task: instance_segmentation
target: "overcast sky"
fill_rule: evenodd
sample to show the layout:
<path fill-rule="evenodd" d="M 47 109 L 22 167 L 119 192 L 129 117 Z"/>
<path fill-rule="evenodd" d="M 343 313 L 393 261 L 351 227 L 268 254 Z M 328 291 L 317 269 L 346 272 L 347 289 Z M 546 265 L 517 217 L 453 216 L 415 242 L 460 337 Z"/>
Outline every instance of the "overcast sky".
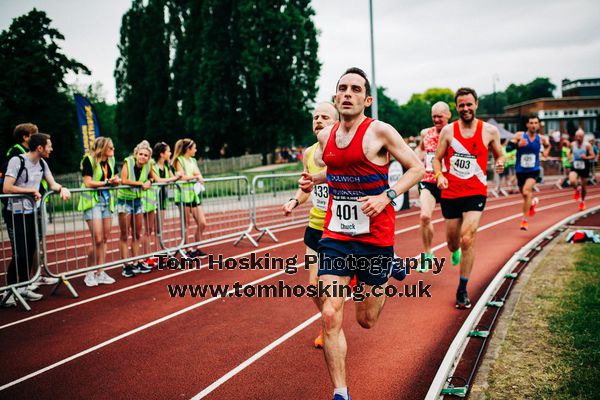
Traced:
<path fill-rule="evenodd" d="M 498 77 L 496 88 L 502 90 L 511 83 L 526 83 L 539 76 L 549 77 L 559 88 L 562 78 L 574 79 L 600 76 L 600 35 L 597 30 L 600 13 L 600 0 L 481 0 L 477 1 L 455 0 L 374 0 L 376 79 L 378 85 L 386 87 L 389 95 L 404 104 L 413 93 L 420 93 L 431 87 L 447 87 L 454 90 L 461 86 L 471 86 L 481 94 L 492 93 L 494 75 Z M 70 82 L 86 83 L 100 81 L 104 86 L 109 101 L 114 101 L 115 86 L 113 72 L 118 53 L 117 46 L 122 15 L 130 5 L 130 0 L 0 0 L 0 30 L 7 29 L 12 19 L 29 11 L 34 7 L 46 11 L 55 26 L 66 38 L 62 45 L 64 52 L 87 66 L 93 72 L 91 77 L 69 77 Z M 337 78 L 348 66 L 358 66 L 370 73 L 369 15 L 368 0 L 316 0 L 312 3 L 316 13 L 315 22 L 319 31 L 319 58 L 322 64 L 318 100 L 327 99 L 333 94 Z"/>

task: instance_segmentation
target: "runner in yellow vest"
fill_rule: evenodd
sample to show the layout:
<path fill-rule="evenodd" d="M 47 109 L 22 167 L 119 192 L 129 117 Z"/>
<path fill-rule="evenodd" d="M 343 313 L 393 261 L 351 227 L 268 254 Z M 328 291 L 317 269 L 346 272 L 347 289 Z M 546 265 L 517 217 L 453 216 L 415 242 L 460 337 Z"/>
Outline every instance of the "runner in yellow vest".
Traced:
<path fill-rule="evenodd" d="M 120 230 L 120 251 L 122 259 L 128 258 L 128 238 L 130 230 L 132 235 L 131 258 L 140 256 L 143 232 L 143 211 L 142 198 L 144 194 L 151 186 L 151 181 L 154 177 L 154 173 L 150 169 L 149 163 L 151 152 L 150 144 L 145 139 L 135 147 L 133 155 L 125 159 L 121 173 L 122 183 L 131 187 L 124 189 L 119 189 L 117 197 L 117 206 Z M 135 265 L 130 262 L 125 263 L 122 273 L 124 277 L 132 277 L 138 273 L 150 273 L 152 269 L 139 260 Z"/>
<path fill-rule="evenodd" d="M 310 196 L 313 206 L 309 213 L 309 223 L 305 231 L 304 238 L 304 242 L 306 246 L 306 255 L 312 255 L 316 256 L 317 252 L 318 243 L 322 236 L 325 216 L 329 200 L 328 189 L 327 183 L 315 186 L 311 193 L 306 193 L 298 189 L 294 197 L 284 204 L 283 209 L 285 215 L 290 215 L 293 209 L 307 201 Z M 313 112 L 313 121 L 312 125 L 315 136 L 324 128 L 335 123 L 339 120 L 339 115 L 332 103 L 327 102 L 323 102 L 318 104 Z M 325 169 L 325 165 L 317 165 L 315 161 L 315 153 L 321 151 L 317 142 L 304 151 L 303 160 L 304 171 L 313 174 L 319 173 Z M 318 285 L 318 280 L 317 272 L 318 268 L 318 263 L 312 263 L 309 267 L 309 285 Z M 322 330 L 314 341 L 315 347 L 322 348 L 323 344 L 323 335 Z M 322 304 L 320 297 L 312 297 L 316 305 L 320 312 Z"/>
<path fill-rule="evenodd" d="M 116 193 L 110 190 L 90 191 L 81 192 L 77 210 L 82 211 L 92 237 L 92 244 L 88 249 L 88 266 L 105 264 L 106 246 L 110 237 L 112 217 L 116 207 Z M 115 170 L 114 147 L 112 139 L 104 137 L 97 137 L 94 142 L 93 146 L 81 161 L 81 166 L 83 181 L 81 188 L 93 189 L 119 185 L 120 179 Z M 111 284 L 116 281 L 102 269 L 87 272 L 84 281 L 89 288 L 101 284 Z"/>
<path fill-rule="evenodd" d="M 145 192 L 142 198 L 142 202 L 145 215 L 144 220 L 146 233 L 144 237 L 145 254 L 153 251 L 151 247 L 151 238 L 154 238 L 155 246 L 157 242 L 156 235 L 158 228 L 156 213 L 156 209 L 160 210 L 162 221 L 166 221 L 166 208 L 168 199 L 167 186 L 153 186 Z M 165 183 L 174 182 L 181 178 L 182 173 L 174 173 L 169 163 L 171 155 L 170 147 L 165 142 L 160 142 L 154 145 L 150 162 L 150 168 L 154 174 L 153 182 L 160 183 Z M 155 258 L 151 257 L 146 260 L 146 264 L 151 267 L 157 264 Z"/>
<path fill-rule="evenodd" d="M 198 165 L 194 157 L 196 153 L 196 145 L 194 141 L 188 138 L 181 139 L 176 142 L 172 162 L 173 167 L 177 172 L 182 174 L 181 180 L 186 182 L 179 185 L 181 190 L 175 190 L 175 200 L 176 204 L 184 204 L 185 227 L 190 227 L 190 216 L 193 216 L 197 226 L 194 236 L 194 243 L 199 243 L 201 239 L 201 235 L 206 226 L 206 219 L 201 206 L 201 199 L 199 194 L 203 189 L 203 178 L 199 170 Z M 189 248 L 187 255 L 189 257 L 207 257 L 206 253 L 197 246 L 195 249 Z M 188 242 L 187 235 L 184 241 Z"/>

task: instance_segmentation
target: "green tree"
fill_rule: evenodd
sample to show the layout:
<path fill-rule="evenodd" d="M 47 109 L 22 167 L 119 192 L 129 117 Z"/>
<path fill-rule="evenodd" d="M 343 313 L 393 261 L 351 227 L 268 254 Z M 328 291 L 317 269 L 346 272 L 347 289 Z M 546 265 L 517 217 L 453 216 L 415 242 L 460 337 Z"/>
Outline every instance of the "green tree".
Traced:
<path fill-rule="evenodd" d="M 380 120 L 390 124 L 398 131 L 402 134 L 401 128 L 402 124 L 402 111 L 400 106 L 396 100 L 390 97 L 386 93 L 386 88 L 382 87 L 378 87 L 377 96 L 378 94 L 378 116 Z"/>
<path fill-rule="evenodd" d="M 146 2 L 139 0 L 134 0 L 131 7 L 123 16 L 119 46 L 120 54 L 116 64 L 115 75 L 117 94 L 117 125 L 122 143 L 130 149 L 143 139 L 148 139 L 152 145 L 157 141 L 171 139 L 179 126 L 177 107 L 172 89 L 170 62 L 171 37 L 166 20 L 167 0 L 150 0 Z"/>
<path fill-rule="evenodd" d="M 544 97 L 553 97 L 553 92 L 557 87 L 547 78 L 538 77 L 526 84 L 510 84 L 505 91 L 508 104 L 513 104 Z"/>
<path fill-rule="evenodd" d="M 77 130 L 77 121 L 73 101 L 68 94 L 68 87 L 63 78 L 68 72 L 90 74 L 89 70 L 82 64 L 62 54 L 59 42 L 65 39 L 60 32 L 51 26 L 51 21 L 45 12 L 34 9 L 28 13 L 13 20 L 9 28 L 0 34 L 0 69 L 2 73 L 0 77 L 0 124 L 2 131 L 0 138 L 0 148 L 5 149 L 12 144 L 12 131 L 17 123 L 30 122 L 37 124 L 41 131 L 52 134 L 54 154 L 50 159 L 50 165 L 55 173 L 74 171 L 77 167 L 81 153 L 80 147 L 72 145 L 80 141 Z"/>

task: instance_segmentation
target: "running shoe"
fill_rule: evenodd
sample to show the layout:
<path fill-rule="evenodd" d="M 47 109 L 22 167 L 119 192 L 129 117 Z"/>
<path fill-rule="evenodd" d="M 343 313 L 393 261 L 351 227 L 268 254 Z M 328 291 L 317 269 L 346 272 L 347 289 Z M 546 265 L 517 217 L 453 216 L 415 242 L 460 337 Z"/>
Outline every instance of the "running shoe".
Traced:
<path fill-rule="evenodd" d="M 524 230 L 524 231 L 528 230 L 528 221 L 524 220 L 521 220 L 520 225 L 520 230 Z"/>
<path fill-rule="evenodd" d="M 122 276 L 129 278 L 134 277 L 136 273 L 134 270 L 134 266 L 132 264 L 129 264 L 125 265 L 122 272 Z"/>
<path fill-rule="evenodd" d="M 196 249 L 195 252 L 195 257 L 200 258 L 204 258 L 208 256 L 209 255 L 200 249 Z"/>
<path fill-rule="evenodd" d="M 60 279 L 51 277 L 44 276 L 40 276 L 35 282 L 36 283 L 39 285 L 53 285 L 58 283 Z"/>
<path fill-rule="evenodd" d="M 156 261 L 154 257 L 148 257 L 144 262 L 148 267 L 153 268 L 155 267 L 156 263 Z"/>
<path fill-rule="evenodd" d="M 466 291 L 457 291 L 456 296 L 456 308 L 459 309 L 467 309 L 471 308 L 471 303 L 468 297 L 468 295 Z"/>
<path fill-rule="evenodd" d="M 94 271 L 91 271 L 87 272 L 84 279 L 84 283 L 85 283 L 87 287 L 91 287 L 98 286 L 98 282 Z"/>
<path fill-rule="evenodd" d="M 98 284 L 111 284 L 115 283 L 115 279 L 111 277 L 104 271 L 102 271 L 96 276 L 96 280 Z"/>
<path fill-rule="evenodd" d="M 350 281 L 349 284 L 351 290 L 353 290 L 357 283 L 357 278 L 355 274 Z"/>
<path fill-rule="evenodd" d="M 427 263 L 428 264 L 423 263 L 422 265 L 420 262 L 419 266 L 417 266 L 416 270 L 417 272 L 426 273 L 429 271 L 429 266 L 433 264 L 434 253 L 423 253 L 423 257 L 422 255 L 423 260 L 431 260 L 431 264 Z"/>
<path fill-rule="evenodd" d="M 146 274 L 152 272 L 152 268 L 148 266 L 144 263 L 142 262 L 138 262 L 135 268 L 142 274 Z"/>
<path fill-rule="evenodd" d="M 42 299 L 44 295 L 36 293 L 26 288 L 20 288 L 22 289 L 17 289 L 18 291 L 24 299 L 31 301 L 38 301 Z"/>
<path fill-rule="evenodd" d="M 575 189 L 574 195 L 573 197 L 575 201 L 579 200 L 580 196 L 580 192 L 578 187 L 577 189 Z"/>
<path fill-rule="evenodd" d="M 535 209 L 538 204 L 539 204 L 539 200 L 536 196 L 535 198 L 533 198 L 529 212 L 529 216 L 532 217 L 534 216 L 536 212 Z"/>
<path fill-rule="evenodd" d="M 333 398 L 333 400 L 345 400 L 344 397 L 338 394 L 335 394 Z M 347 399 L 350 400 L 351 400 L 350 395 L 349 397 L 349 392 L 347 395 Z"/>
<path fill-rule="evenodd" d="M 319 335 L 315 338 L 314 343 L 314 347 L 318 349 L 321 348 L 323 348 L 323 332 L 321 328 Z"/>
<path fill-rule="evenodd" d="M 461 259 L 461 249 L 457 249 L 457 250 L 452 252 L 451 257 L 451 262 L 454 266 L 459 264 Z"/>
<path fill-rule="evenodd" d="M 407 274 L 406 269 L 398 259 L 396 255 L 394 255 L 394 257 L 390 271 L 390 276 L 391 276 L 396 279 L 396 280 L 401 281 L 405 279 Z"/>
<path fill-rule="evenodd" d="M 579 204 L 579 208 L 578 206 L 579 211 L 584 211 L 586 208 L 584 200 L 583 202 L 582 200 Z"/>

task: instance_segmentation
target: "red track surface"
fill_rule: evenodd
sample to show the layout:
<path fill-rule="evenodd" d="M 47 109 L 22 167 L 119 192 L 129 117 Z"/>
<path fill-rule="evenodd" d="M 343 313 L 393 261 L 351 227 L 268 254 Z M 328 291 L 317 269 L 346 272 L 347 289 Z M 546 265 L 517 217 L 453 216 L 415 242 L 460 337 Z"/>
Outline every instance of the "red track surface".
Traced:
<path fill-rule="evenodd" d="M 3 348 L 0 363 L 0 387 L 24 377 L 28 378 L 0 391 L 1 399 L 68 398 L 137 398 L 156 399 L 191 398 L 267 346 L 314 315 L 317 311 L 309 298 L 232 298 L 209 301 L 190 298 L 170 299 L 166 284 L 176 284 L 249 282 L 273 274 L 277 271 L 212 271 L 205 269 L 190 271 L 159 271 L 127 280 L 120 278 L 115 285 L 87 289 L 79 279 L 73 279 L 82 297 L 73 300 L 63 288 L 57 296 L 47 295 L 44 301 L 32 304 L 32 313 L 14 309 L 0 311 L 0 342 Z M 412 273 L 399 287 L 422 280 L 431 285 L 431 298 L 389 298 L 376 328 L 363 330 L 354 320 L 352 301 L 346 303 L 345 332 L 348 343 L 347 372 L 352 399 L 392 398 L 397 399 L 421 399 L 425 394 L 446 350 L 469 312 L 454 310 L 454 297 L 459 271 L 448 263 L 439 275 Z M 206 398 L 242 398 L 265 399 L 284 398 L 329 399 L 332 391 L 322 352 L 311 347 L 312 340 L 318 331 L 318 322 L 313 322 L 215 388 Z M 537 194 L 541 200 L 537 216 L 530 220 L 529 231 L 518 230 L 521 201 L 517 196 L 500 199 L 489 199 L 477 239 L 475 267 L 469 285 L 471 300 L 475 303 L 497 271 L 514 252 L 547 227 L 577 211 L 571 191 L 548 190 Z M 415 256 L 421 248 L 418 230 L 418 211 L 413 209 L 398 215 L 397 222 L 396 253 L 402 257 Z M 303 226 L 277 231 L 278 244 L 264 239 L 256 254 L 286 257 L 303 254 Z M 245 241 L 235 248 L 228 243 L 207 247 L 209 253 L 236 256 L 255 250 Z M 283 278 L 288 285 L 305 283 L 308 274 L 302 269 L 297 274 L 272 277 L 263 283 L 274 283 Z M 600 189 L 591 188 L 587 206 L 600 205 Z M 434 245 L 444 244 L 443 222 L 437 222 Z M 437 257 L 449 255 L 445 246 L 436 252 Z M 157 320 L 181 310 L 181 314 L 162 321 Z M 433 220 L 442 218 L 438 207 Z M 40 372 L 55 363 L 60 364 Z"/>

